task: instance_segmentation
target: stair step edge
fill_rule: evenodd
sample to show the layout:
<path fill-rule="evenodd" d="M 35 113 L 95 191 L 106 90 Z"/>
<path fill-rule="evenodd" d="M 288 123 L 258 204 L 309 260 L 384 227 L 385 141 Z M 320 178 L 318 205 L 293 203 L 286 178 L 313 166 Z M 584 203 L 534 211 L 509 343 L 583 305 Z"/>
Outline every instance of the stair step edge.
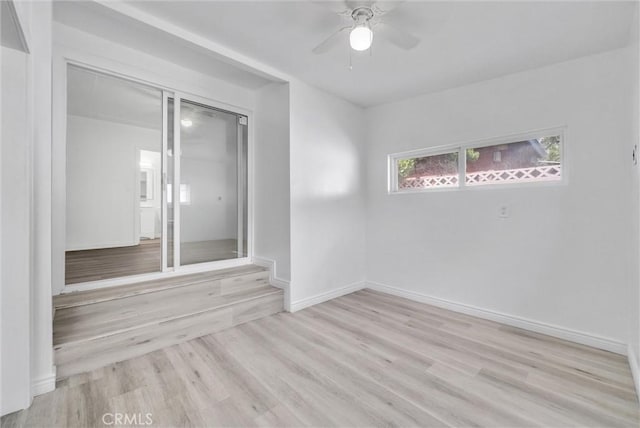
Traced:
<path fill-rule="evenodd" d="M 161 285 L 155 288 L 141 289 L 120 295 L 99 297 L 83 301 L 67 303 L 62 303 L 56 304 L 56 295 L 53 299 L 53 306 L 55 310 L 60 310 L 75 307 L 89 305 L 113 300 L 117 300 L 135 296 L 147 294 L 164 291 L 170 289 L 185 287 L 198 284 L 212 280 L 213 279 L 204 277 L 187 283 L 179 284 L 173 284 Z M 252 275 L 258 273 L 268 273 L 268 269 L 264 268 L 262 270 L 258 270 L 254 272 L 246 272 L 235 275 L 231 275 L 215 279 L 213 280 L 221 280 L 229 278 L 240 277 L 246 275 Z M 86 291 L 76 291 L 59 295 L 62 296 L 68 296 L 72 295 L 77 296 L 84 292 L 88 294 L 97 290 L 88 290 Z M 186 275 L 177 276 L 174 278 L 179 279 L 193 274 L 188 274 Z M 125 285 L 123 286 L 118 286 L 113 288 L 129 286 Z"/>
<path fill-rule="evenodd" d="M 186 313 L 158 319 L 126 328 L 123 328 L 105 333 L 65 342 L 60 342 L 54 345 L 54 353 L 60 346 L 76 346 L 80 344 L 107 337 L 132 331 L 153 325 L 166 323 L 172 321 L 190 317 L 217 310 L 226 308 L 237 304 L 259 299 L 276 294 L 284 294 L 283 290 L 272 286 L 269 291 L 262 294 L 228 302 L 224 304 L 217 306 L 193 312 Z"/>

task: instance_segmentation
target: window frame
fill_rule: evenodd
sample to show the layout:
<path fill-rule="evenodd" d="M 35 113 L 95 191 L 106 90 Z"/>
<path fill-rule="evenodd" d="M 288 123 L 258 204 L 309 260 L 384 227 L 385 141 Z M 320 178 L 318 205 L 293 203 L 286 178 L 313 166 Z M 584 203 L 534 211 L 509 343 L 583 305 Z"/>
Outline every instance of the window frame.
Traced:
<path fill-rule="evenodd" d="M 387 194 L 409 194 L 431 192 L 502 189 L 510 189 L 516 187 L 534 187 L 563 186 L 568 184 L 567 173 L 567 126 L 558 126 L 556 127 L 540 129 L 502 136 L 445 145 L 394 153 L 387 156 L 388 177 L 387 184 Z M 560 180 L 519 182 L 509 182 L 475 185 L 469 187 L 466 183 L 466 150 L 513 143 L 543 136 L 556 136 L 560 136 L 560 156 L 561 176 Z M 440 155 L 458 152 L 458 186 L 405 189 L 399 189 L 397 164 L 399 160 Z"/>

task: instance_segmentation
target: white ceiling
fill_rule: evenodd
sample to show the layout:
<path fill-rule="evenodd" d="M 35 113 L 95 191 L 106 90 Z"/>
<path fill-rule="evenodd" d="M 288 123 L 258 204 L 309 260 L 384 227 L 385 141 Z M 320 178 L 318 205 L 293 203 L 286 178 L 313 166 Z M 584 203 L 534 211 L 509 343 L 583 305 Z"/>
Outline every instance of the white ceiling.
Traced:
<path fill-rule="evenodd" d="M 273 81 L 269 76 L 258 74 L 203 48 L 171 34 L 114 11 L 96 2 L 90 1 L 66 1 L 60 0 L 53 3 L 53 13 L 55 21 L 101 37 L 154 56 L 173 62 L 186 68 L 201 72 L 238 86 L 250 89 L 257 89 Z"/>
<path fill-rule="evenodd" d="M 311 49 L 344 23 L 343 19 L 330 11 L 327 6 L 309 1 L 261 2 L 235 1 L 136 1 L 128 3 L 141 10 L 239 52 L 362 106 L 369 106 L 409 97 L 416 94 L 446 89 L 621 47 L 628 44 L 635 2 L 502 2 L 445 2 L 407 1 L 387 15 L 388 21 L 422 38 L 422 42 L 413 50 L 405 51 L 375 38 L 371 54 L 353 55 L 353 69 L 349 71 L 349 51 L 346 31 L 342 46 L 324 55 L 313 55 Z"/>

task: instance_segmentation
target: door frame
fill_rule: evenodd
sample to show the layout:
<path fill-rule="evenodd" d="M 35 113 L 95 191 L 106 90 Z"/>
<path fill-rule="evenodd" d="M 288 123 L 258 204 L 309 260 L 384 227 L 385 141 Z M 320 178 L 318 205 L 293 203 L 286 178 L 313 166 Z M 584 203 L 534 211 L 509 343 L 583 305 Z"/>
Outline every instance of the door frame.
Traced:
<path fill-rule="evenodd" d="M 58 287 L 61 294 L 77 291 L 97 289 L 175 276 L 241 266 L 253 263 L 253 226 L 254 204 L 253 199 L 254 167 L 254 141 L 253 110 L 230 104 L 159 83 L 153 75 L 143 78 L 137 73 L 121 69 L 118 63 L 87 58 L 78 53 L 62 55 L 54 63 L 54 78 L 58 83 L 54 91 L 54 115 L 57 126 L 53 133 L 52 161 L 53 165 L 52 186 L 56 200 L 51 209 L 60 226 L 58 235 L 52 238 L 53 264 L 62 262 L 58 269 L 61 274 L 62 287 Z M 162 211 L 162 263 L 158 272 L 148 273 L 66 285 L 65 281 L 66 221 L 66 138 L 67 116 L 67 70 L 70 65 L 97 72 L 154 88 L 162 92 L 162 174 L 163 178 L 162 189 L 163 196 Z M 179 260 L 179 232 L 175 234 L 176 225 L 179 220 L 179 209 L 174 212 L 174 267 L 167 267 L 167 227 L 166 180 L 167 117 L 166 100 L 172 96 L 174 100 L 174 135 L 180 135 L 175 130 L 180 128 L 179 102 L 182 98 L 234 114 L 247 117 L 248 142 L 247 167 L 247 257 L 193 264 L 175 267 L 176 260 Z M 179 185 L 174 187 L 173 202 L 179 201 Z M 176 183 L 175 177 L 179 177 L 179 161 L 174 166 L 174 183 Z M 62 255 L 55 256 L 62 250 Z M 176 146 L 174 139 L 174 151 Z"/>

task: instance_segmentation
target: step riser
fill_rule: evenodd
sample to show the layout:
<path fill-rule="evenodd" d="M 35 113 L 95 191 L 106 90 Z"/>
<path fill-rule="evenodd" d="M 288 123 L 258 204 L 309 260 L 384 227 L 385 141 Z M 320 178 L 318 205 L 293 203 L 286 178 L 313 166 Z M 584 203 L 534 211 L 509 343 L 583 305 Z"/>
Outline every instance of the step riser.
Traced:
<path fill-rule="evenodd" d="M 231 285 L 223 285 L 220 280 L 175 289 L 165 290 L 160 293 L 150 293 L 142 296 L 138 295 L 125 299 L 103 302 L 98 305 L 91 305 L 57 310 L 56 320 L 59 327 L 54 332 L 54 346 L 60 343 L 59 337 L 64 337 L 65 342 L 75 341 L 75 337 L 85 337 L 85 328 L 92 331 L 100 330 L 104 333 L 111 331 L 114 320 L 122 320 L 125 324 L 128 320 L 147 319 L 149 314 L 153 314 L 157 317 L 161 317 L 163 313 L 169 313 L 176 312 L 175 299 L 193 296 L 199 300 L 199 305 L 203 310 L 213 307 L 208 304 L 232 293 L 257 291 L 270 287 L 266 279 L 249 279 L 245 281 L 237 281 Z M 83 325 L 83 319 L 90 317 L 92 322 L 90 326 Z M 72 333 L 67 332 L 66 328 L 72 328 Z M 187 312 L 180 315 L 188 315 Z"/>
<path fill-rule="evenodd" d="M 267 284 L 269 284 L 269 272 L 258 272 L 253 274 L 249 274 L 237 277 L 227 278 L 220 280 L 220 293 L 223 295 L 233 292 L 248 290 Z"/>
<path fill-rule="evenodd" d="M 246 266 L 248 267 L 237 269 L 239 272 L 232 275 L 225 275 L 222 271 L 171 277 L 124 286 L 112 287 L 92 291 L 88 297 L 85 296 L 87 292 L 74 292 L 57 296 L 54 297 L 54 306 L 57 310 L 62 309 L 107 301 L 120 299 L 169 289 L 185 287 L 196 284 L 215 281 L 222 281 L 227 282 L 237 280 L 242 281 L 243 278 L 262 279 L 268 280 L 269 276 L 269 272 L 261 268 L 254 266 Z"/>
<path fill-rule="evenodd" d="M 250 300 L 237 303 L 221 308 L 136 329 L 91 340 L 56 346 L 55 357 L 58 380 L 72 375 L 88 371 L 131 358 L 212 333 L 253 320 L 283 311 L 283 291 L 279 291 Z"/>
<path fill-rule="evenodd" d="M 105 289 L 74 293 L 54 297 L 55 314 L 54 321 L 54 356 L 58 379 L 89 371 L 135 357 L 253 320 L 283 311 L 284 292 L 269 285 L 269 270 L 253 265 L 243 267 L 156 280 Z"/>

